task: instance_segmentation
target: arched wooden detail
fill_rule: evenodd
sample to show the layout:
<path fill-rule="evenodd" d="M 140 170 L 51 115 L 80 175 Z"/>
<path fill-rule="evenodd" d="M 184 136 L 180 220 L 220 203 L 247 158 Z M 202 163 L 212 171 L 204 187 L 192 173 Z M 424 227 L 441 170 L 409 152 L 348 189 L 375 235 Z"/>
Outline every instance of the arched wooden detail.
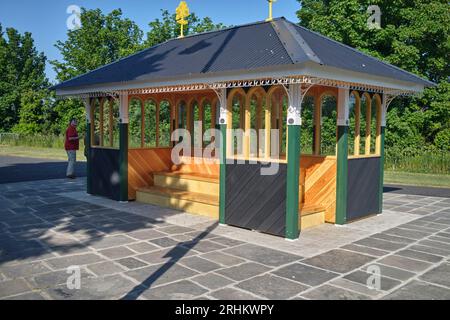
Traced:
<path fill-rule="evenodd" d="M 366 99 L 364 99 L 366 104 L 365 107 L 365 150 L 364 154 L 366 155 L 370 155 L 371 145 L 371 120 L 372 98 L 368 92 L 365 92 L 361 95 Z"/>
<path fill-rule="evenodd" d="M 245 134 L 244 155 L 247 159 L 248 156 L 258 157 L 262 157 L 264 154 L 262 148 L 259 134 L 259 130 L 262 129 L 262 117 L 263 103 L 266 99 L 266 91 L 261 87 L 252 87 L 247 93 L 246 99 L 245 126 Z M 255 122 L 252 126 L 252 111 L 251 109 L 253 100 L 255 103 Z M 256 150 L 251 150 L 251 145 L 256 145 Z M 251 131 L 256 132 L 256 136 L 251 136 Z M 252 139 L 256 139 L 255 144 L 253 144 Z"/>
<path fill-rule="evenodd" d="M 315 150 L 319 150 L 317 154 L 320 155 L 324 154 L 327 155 L 336 155 L 337 147 L 337 117 L 338 119 L 337 110 L 337 95 L 331 90 L 324 90 L 319 94 L 317 102 L 315 102 L 315 109 L 317 113 L 317 122 L 315 123 L 318 128 L 315 137 Z M 331 112 L 326 118 L 332 117 L 334 112 L 336 113 L 336 117 L 332 119 L 333 121 L 333 127 L 335 127 L 335 134 L 331 136 L 335 136 L 334 152 L 331 152 L 331 149 L 324 152 L 324 148 L 328 147 L 325 142 L 329 143 L 329 139 L 324 141 L 323 137 L 326 132 L 324 126 L 324 120 L 325 118 L 324 111 Z M 330 108 L 329 110 L 325 110 L 324 107 L 325 99 L 330 98 L 334 99 L 334 108 Z"/>
<path fill-rule="evenodd" d="M 354 96 L 355 100 L 354 115 L 355 113 L 354 134 L 354 148 L 353 153 L 355 156 L 359 156 L 360 152 L 360 140 L 361 138 L 360 133 L 361 135 L 360 129 L 361 123 L 360 119 L 361 115 L 361 99 L 359 94 L 357 91 L 353 91 L 349 94 Z"/>
<path fill-rule="evenodd" d="M 159 130 L 159 121 L 158 116 L 159 114 L 158 109 L 159 105 L 158 100 L 152 97 L 148 97 L 142 101 L 144 101 L 143 105 L 143 126 L 142 130 L 144 134 L 143 135 L 143 145 L 146 147 L 157 147 L 159 144 L 158 140 L 159 140 L 158 134 Z"/>
<path fill-rule="evenodd" d="M 232 129 L 239 129 L 237 128 L 233 128 L 233 103 L 235 98 L 239 99 L 239 104 L 240 112 L 239 117 L 240 119 L 239 124 L 239 128 L 244 129 L 244 124 L 245 120 L 244 113 L 245 115 L 246 95 L 245 91 L 241 88 L 233 88 L 229 93 L 227 99 L 227 156 L 233 157 L 235 154 L 233 137 L 232 133 Z"/>
<path fill-rule="evenodd" d="M 130 96 L 129 99 L 129 148 L 144 148 L 144 102 L 141 96 Z"/>
<path fill-rule="evenodd" d="M 283 98 L 286 97 L 286 90 L 281 86 L 272 86 L 268 91 L 266 97 L 266 109 L 265 113 L 266 117 L 266 128 L 270 129 L 266 131 L 266 158 L 267 156 L 267 149 L 270 154 L 269 158 L 274 156 L 279 157 L 282 153 L 283 145 L 282 147 L 283 138 L 283 134 L 287 135 L 287 125 L 285 130 L 283 130 L 284 124 L 286 123 L 285 119 L 285 115 L 283 111 Z M 273 129 L 278 129 L 278 151 L 276 155 L 271 153 L 272 145 L 271 139 L 271 135 L 270 130 Z M 269 128 L 267 124 L 268 120 L 270 121 L 270 128 Z M 269 137 L 267 142 L 267 136 Z"/>
<path fill-rule="evenodd" d="M 173 123 L 172 119 L 174 119 L 173 114 L 173 105 L 169 99 L 165 98 L 161 98 L 158 103 L 157 113 L 158 133 L 158 147 L 169 147 L 171 144 L 171 134 L 174 129 L 173 127 Z M 168 131 L 166 133 L 166 127 L 168 127 Z M 169 112 L 166 114 L 167 110 Z"/>
<path fill-rule="evenodd" d="M 376 127 L 375 154 L 380 155 L 381 153 L 381 129 L 382 109 L 382 102 L 381 98 L 379 94 L 375 94 L 372 99 L 375 100 L 376 116 Z"/>
<path fill-rule="evenodd" d="M 210 129 L 214 129 L 215 125 L 214 114 L 214 106 L 210 97 L 206 96 L 205 96 L 201 98 L 199 103 L 200 105 L 202 124 L 202 140 L 203 138 L 202 145 L 204 147 L 206 147 L 211 141 Z M 206 137 L 205 133 L 207 133 Z"/>

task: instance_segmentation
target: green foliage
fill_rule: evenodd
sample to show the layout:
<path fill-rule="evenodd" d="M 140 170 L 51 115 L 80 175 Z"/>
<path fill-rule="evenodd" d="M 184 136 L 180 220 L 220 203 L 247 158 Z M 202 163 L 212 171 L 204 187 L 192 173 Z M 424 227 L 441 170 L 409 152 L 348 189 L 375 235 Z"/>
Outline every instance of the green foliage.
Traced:
<path fill-rule="evenodd" d="M 5 34 L 0 23 L 0 131 L 7 131 L 11 130 L 13 126 L 19 122 L 19 117 L 21 109 L 21 100 L 24 93 L 31 91 L 38 91 L 42 90 L 48 86 L 48 82 L 45 76 L 45 67 L 46 59 L 43 53 L 37 53 L 31 33 L 20 34 L 17 30 L 8 27 Z M 28 108 L 35 108 L 29 105 L 33 101 L 39 104 L 40 102 L 35 99 L 27 100 Z"/>
<path fill-rule="evenodd" d="M 181 29 L 180 25 L 176 23 L 175 14 L 170 14 L 168 10 L 161 10 L 161 19 L 156 19 L 149 23 L 150 30 L 147 34 L 147 39 L 144 46 L 149 47 L 156 45 L 171 39 L 176 38 L 180 35 Z M 223 24 L 214 24 L 211 18 L 207 17 L 200 19 L 195 13 L 191 13 L 187 19 L 189 23 L 184 28 L 184 36 L 209 31 L 225 28 Z"/>
<path fill-rule="evenodd" d="M 60 52 L 64 61 L 51 61 L 57 74 L 57 80 L 64 81 L 85 73 L 129 55 L 138 51 L 141 47 L 143 33 L 139 28 L 136 23 L 128 19 L 122 17 L 122 11 L 117 9 L 106 15 L 102 13 L 100 9 L 90 10 L 82 9 L 81 18 L 82 28 L 75 30 L 69 30 L 66 41 L 58 41 L 55 46 Z"/>
<path fill-rule="evenodd" d="M 19 123 L 12 128 L 13 133 L 34 134 L 38 132 L 49 132 L 52 125 L 52 120 L 54 119 L 55 113 L 53 109 L 53 100 L 48 91 L 44 90 L 35 91 L 29 90 L 21 94 L 19 118 L 20 118 Z"/>
<path fill-rule="evenodd" d="M 448 150 L 448 131 L 450 127 L 450 85 L 448 81 L 450 74 L 450 23 L 450 8 L 446 0 L 325 0 L 299 0 L 301 8 L 297 13 L 301 25 L 381 59 L 440 84 L 435 88 L 427 88 L 422 96 L 415 98 L 398 98 L 392 103 L 387 116 L 386 148 L 421 148 L 425 146 L 435 146 L 441 150 Z M 369 5 L 378 5 L 381 10 L 381 29 L 368 29 L 367 24 L 368 15 L 367 10 Z"/>

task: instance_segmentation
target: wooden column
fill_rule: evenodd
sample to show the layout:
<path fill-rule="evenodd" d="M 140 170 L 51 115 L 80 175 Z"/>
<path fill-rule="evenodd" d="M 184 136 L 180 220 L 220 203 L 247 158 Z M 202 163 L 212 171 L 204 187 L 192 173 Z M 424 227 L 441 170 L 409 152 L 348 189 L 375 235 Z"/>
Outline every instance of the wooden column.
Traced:
<path fill-rule="evenodd" d="M 109 113 L 109 133 L 110 147 L 112 148 L 114 145 L 114 132 L 113 128 L 114 124 L 114 117 L 113 108 L 114 100 L 112 99 L 108 99 Z"/>
<path fill-rule="evenodd" d="M 348 172 L 348 134 L 349 112 L 349 90 L 338 88 L 338 95 L 337 104 L 338 109 L 337 130 L 338 134 L 337 141 L 338 139 L 337 150 L 337 166 L 336 189 L 336 224 L 340 225 L 345 224 L 347 212 Z"/>
<path fill-rule="evenodd" d="M 128 137 L 129 115 L 129 101 L 127 92 L 120 95 L 120 118 L 119 133 L 120 137 L 119 142 L 119 166 L 120 188 L 120 196 L 119 198 L 121 202 L 128 202 Z"/>
<path fill-rule="evenodd" d="M 265 114 L 265 157 L 268 159 L 272 158 L 271 157 L 271 106 L 271 96 L 267 95 L 266 94 L 265 105 L 266 103 Z"/>
<path fill-rule="evenodd" d="M 316 155 L 320 155 L 321 151 L 320 149 L 321 145 L 321 104 L 322 106 L 321 96 L 319 91 L 318 90 L 314 98 L 314 123 L 313 128 L 314 132 L 313 137 L 314 137 L 313 148 L 313 154 Z"/>
<path fill-rule="evenodd" d="M 355 99 L 355 128 L 354 147 L 354 155 L 359 157 L 360 153 L 360 130 L 361 118 L 360 120 L 361 114 L 361 102 L 360 97 L 359 97 Z"/>
<path fill-rule="evenodd" d="M 384 182 L 384 175 L 385 145 L 385 137 L 386 119 L 387 107 L 388 109 L 387 95 L 383 93 L 382 99 L 382 103 L 380 109 L 380 134 L 379 139 L 380 147 L 379 145 L 380 163 L 380 177 L 379 182 L 380 180 L 379 187 L 379 207 L 378 205 L 379 212 L 377 212 L 381 214 L 383 210 L 383 204 Z"/>
<path fill-rule="evenodd" d="M 104 105 L 105 99 L 101 99 L 99 105 L 99 146 L 103 147 L 104 145 Z"/>
<path fill-rule="evenodd" d="M 298 238 L 299 234 L 299 182 L 300 160 L 300 152 L 301 112 L 301 85 L 289 85 L 289 104 L 287 120 L 288 131 L 287 144 L 287 187 L 286 210 L 286 239 L 292 240 Z"/>
<path fill-rule="evenodd" d="M 371 107 L 372 103 L 371 99 L 369 95 L 367 95 L 366 98 L 366 120 L 365 139 L 365 155 L 370 155 L 371 143 Z"/>
<path fill-rule="evenodd" d="M 158 147 L 159 147 L 160 143 L 160 130 L 159 126 L 160 116 L 160 112 L 161 102 L 158 100 L 154 100 L 155 106 L 155 110 L 156 114 L 155 117 L 156 123 L 155 134 L 155 146 Z"/>
<path fill-rule="evenodd" d="M 243 153 L 244 159 L 248 159 L 250 155 L 250 138 L 251 118 L 251 109 L 250 111 L 251 103 L 251 98 L 247 96 L 245 99 L 245 103 L 244 124 L 244 134 L 243 149 Z"/>
<path fill-rule="evenodd" d="M 229 122 L 230 118 L 230 112 L 228 108 L 230 105 L 230 101 L 227 102 L 227 89 L 221 89 L 216 93 L 218 94 L 220 111 L 219 124 L 221 133 L 220 138 L 220 175 L 219 186 L 220 190 L 219 195 L 219 224 L 225 224 L 226 220 L 226 214 L 225 210 L 226 200 L 226 172 L 227 144 L 227 140 L 228 132 L 227 128 L 230 128 L 231 122 Z"/>
<path fill-rule="evenodd" d="M 379 100 L 377 98 L 376 103 L 376 137 L 375 154 L 380 155 L 381 153 L 381 146 L 382 142 L 381 135 L 382 128 L 381 124 L 382 112 L 382 107 Z"/>

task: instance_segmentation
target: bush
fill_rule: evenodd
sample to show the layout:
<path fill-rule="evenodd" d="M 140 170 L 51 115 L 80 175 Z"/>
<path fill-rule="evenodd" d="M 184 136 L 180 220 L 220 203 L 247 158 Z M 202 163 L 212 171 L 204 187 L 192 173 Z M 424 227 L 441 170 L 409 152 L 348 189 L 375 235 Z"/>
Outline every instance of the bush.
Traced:
<path fill-rule="evenodd" d="M 385 149 L 385 169 L 388 170 L 409 172 L 416 173 L 443 174 L 450 174 L 450 152 L 440 150 L 432 145 L 427 147 L 419 148 L 408 148 L 390 147 Z"/>

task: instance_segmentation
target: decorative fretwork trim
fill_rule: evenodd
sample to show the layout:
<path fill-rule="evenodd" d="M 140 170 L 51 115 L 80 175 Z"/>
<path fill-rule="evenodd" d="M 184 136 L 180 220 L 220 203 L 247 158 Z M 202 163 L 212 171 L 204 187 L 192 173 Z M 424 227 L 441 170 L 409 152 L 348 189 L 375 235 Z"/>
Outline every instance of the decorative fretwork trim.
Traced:
<path fill-rule="evenodd" d="M 311 85 L 318 85 L 332 87 L 343 88 L 351 90 L 364 91 L 376 93 L 381 93 L 395 95 L 409 96 L 419 94 L 415 91 L 411 90 L 397 90 L 390 88 L 358 83 L 304 76 L 298 77 L 275 78 L 269 79 L 258 79 L 242 81 L 230 81 L 222 82 L 194 84 L 188 85 L 165 86 L 161 87 L 135 89 L 112 91 L 96 91 L 87 93 L 60 95 L 57 97 L 61 99 L 74 98 L 98 98 L 108 96 L 116 98 L 123 92 L 126 92 L 130 95 L 154 94 L 163 93 L 174 93 L 194 91 L 210 90 L 229 89 L 241 87 L 242 88 L 264 86 L 273 86 L 280 85 L 284 86 L 300 84 Z"/>

